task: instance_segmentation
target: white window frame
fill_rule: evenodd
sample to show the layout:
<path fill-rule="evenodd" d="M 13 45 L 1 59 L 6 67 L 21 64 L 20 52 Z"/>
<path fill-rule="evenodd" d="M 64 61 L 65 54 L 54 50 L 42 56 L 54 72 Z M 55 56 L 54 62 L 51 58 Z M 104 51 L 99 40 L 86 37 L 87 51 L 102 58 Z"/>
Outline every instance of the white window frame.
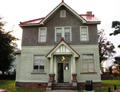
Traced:
<path fill-rule="evenodd" d="M 40 60 L 44 60 L 44 72 L 39 72 L 40 70 L 40 65 L 38 65 L 38 72 L 34 72 L 34 67 L 35 63 L 34 63 L 36 59 L 35 60 L 35 56 L 44 56 L 44 57 L 46 56 L 44 55 L 34 55 L 33 58 L 33 73 L 45 73 L 45 58 L 44 59 L 37 59 Z M 40 62 L 39 61 L 39 63 L 40 63 Z"/>
<path fill-rule="evenodd" d="M 60 14 L 61 19 L 63 16 L 63 18 L 66 17 L 66 10 L 62 10 L 61 9 Z"/>
<path fill-rule="evenodd" d="M 70 26 L 66 26 L 64 27 L 55 27 L 55 38 L 55 42 L 59 42 L 57 40 L 57 34 L 56 36 L 57 31 L 56 33 L 57 29 L 56 31 L 57 28 L 61 28 L 62 29 L 62 33 L 61 37 L 63 37 L 65 41 L 65 32 L 65 28 L 69 28 L 70 30 L 70 41 L 66 41 L 67 42 L 71 42 L 72 40 L 72 31 Z"/>
<path fill-rule="evenodd" d="M 91 63 L 90 60 L 93 60 L 92 64 L 93 63 L 94 70 L 92 72 L 95 72 L 95 65 L 94 58 L 94 54 L 82 54 L 82 72 L 84 72 L 83 69 L 83 64 L 84 64 L 83 60 L 87 60 L 87 64 L 86 68 L 87 66 L 87 71 L 85 72 L 90 72 L 92 71 L 89 71 L 89 63 Z M 93 59 L 83 59 L 83 55 L 93 55 Z"/>
<path fill-rule="evenodd" d="M 47 27 L 40 27 L 39 29 L 38 38 L 38 42 L 42 43 L 46 42 L 47 38 Z M 44 42 L 40 41 L 40 33 L 41 29 L 45 29 L 45 41 Z"/>
<path fill-rule="evenodd" d="M 80 26 L 80 41 L 84 42 L 88 42 L 89 40 L 89 35 L 88 26 L 84 26 Z M 83 27 L 85 27 L 87 30 L 87 40 L 82 40 L 82 31 L 81 31 Z"/>

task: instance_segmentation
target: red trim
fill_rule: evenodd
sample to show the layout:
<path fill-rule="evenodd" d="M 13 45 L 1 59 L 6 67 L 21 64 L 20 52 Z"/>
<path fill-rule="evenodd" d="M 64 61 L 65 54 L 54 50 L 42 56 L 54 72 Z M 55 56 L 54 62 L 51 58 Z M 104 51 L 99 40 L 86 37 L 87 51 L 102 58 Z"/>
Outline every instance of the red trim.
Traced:
<path fill-rule="evenodd" d="M 48 16 L 49 16 L 49 14 L 57 8 L 62 2 L 54 8 L 45 18 Z M 43 20 L 40 22 L 41 23 Z"/>
<path fill-rule="evenodd" d="M 84 18 L 81 16 L 90 16 L 91 18 L 95 16 L 93 15 L 81 14 L 79 14 L 75 11 L 69 6 L 64 2 L 64 0 L 62 0 L 62 2 L 53 9 L 46 17 L 36 19 L 23 22 L 20 22 L 20 24 L 29 24 L 29 22 L 33 22 L 38 20 L 42 20 L 38 23 L 30 23 L 33 24 L 38 24 L 42 22 L 48 15 L 49 17 L 49 14 L 50 14 L 62 3 L 63 3 L 67 6 L 79 16 L 84 20 L 87 22 L 101 22 L 99 20 L 93 21 L 88 21 Z"/>
<path fill-rule="evenodd" d="M 62 37 L 59 43 L 46 55 L 46 57 L 57 47 L 63 40 L 75 53 L 79 56 L 80 56 L 71 46 L 67 44 L 67 43 L 64 39 L 63 37 Z"/>
<path fill-rule="evenodd" d="M 45 17 L 41 18 L 40 18 L 27 21 L 23 22 L 20 22 L 20 24 L 26 24 L 30 22 L 33 22 L 39 20 L 43 20 Z"/>

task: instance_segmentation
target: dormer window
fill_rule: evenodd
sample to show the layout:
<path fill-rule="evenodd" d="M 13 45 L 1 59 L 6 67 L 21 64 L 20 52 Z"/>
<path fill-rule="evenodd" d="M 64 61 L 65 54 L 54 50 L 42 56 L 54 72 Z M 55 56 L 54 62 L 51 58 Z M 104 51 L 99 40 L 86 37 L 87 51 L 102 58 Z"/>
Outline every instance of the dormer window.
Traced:
<path fill-rule="evenodd" d="M 66 10 L 61 10 L 60 13 L 60 17 L 66 17 Z"/>

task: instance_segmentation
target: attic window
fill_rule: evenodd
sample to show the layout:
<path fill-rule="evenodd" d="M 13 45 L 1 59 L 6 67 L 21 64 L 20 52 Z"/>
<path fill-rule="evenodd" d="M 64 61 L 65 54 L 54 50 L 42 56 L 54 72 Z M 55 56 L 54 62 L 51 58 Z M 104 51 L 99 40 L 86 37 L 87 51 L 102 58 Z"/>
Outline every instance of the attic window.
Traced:
<path fill-rule="evenodd" d="M 66 17 L 66 10 L 61 10 L 60 13 L 60 17 Z"/>

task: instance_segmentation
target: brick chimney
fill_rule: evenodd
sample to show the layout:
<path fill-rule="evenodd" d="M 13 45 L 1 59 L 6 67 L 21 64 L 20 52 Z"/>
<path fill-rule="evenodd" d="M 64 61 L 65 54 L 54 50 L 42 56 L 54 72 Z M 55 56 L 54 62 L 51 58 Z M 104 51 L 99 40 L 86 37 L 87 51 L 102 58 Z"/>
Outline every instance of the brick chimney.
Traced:
<path fill-rule="evenodd" d="M 88 11 L 87 13 L 86 11 L 86 15 L 92 16 L 90 15 L 92 15 L 92 11 Z"/>

